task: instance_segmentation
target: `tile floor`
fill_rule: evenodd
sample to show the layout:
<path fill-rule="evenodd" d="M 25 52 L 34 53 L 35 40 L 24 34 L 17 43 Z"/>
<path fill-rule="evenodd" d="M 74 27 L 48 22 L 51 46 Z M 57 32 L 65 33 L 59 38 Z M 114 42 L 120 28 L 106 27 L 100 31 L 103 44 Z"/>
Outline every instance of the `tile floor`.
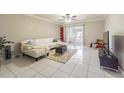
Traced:
<path fill-rule="evenodd" d="M 123 77 L 121 73 L 119 71 L 119 73 L 103 69 L 100 69 L 98 55 L 98 50 L 91 48 L 84 46 L 86 47 L 80 48 L 78 48 L 78 50 L 76 54 L 65 64 L 64 64 L 50 60 L 46 58 L 44 58 L 36 62 L 32 59 L 28 57 L 24 56 L 10 60 L 2 62 L 2 66 L 0 68 L 0 77 L 3 78 L 121 78 Z M 74 47 L 69 47 L 72 48 Z"/>

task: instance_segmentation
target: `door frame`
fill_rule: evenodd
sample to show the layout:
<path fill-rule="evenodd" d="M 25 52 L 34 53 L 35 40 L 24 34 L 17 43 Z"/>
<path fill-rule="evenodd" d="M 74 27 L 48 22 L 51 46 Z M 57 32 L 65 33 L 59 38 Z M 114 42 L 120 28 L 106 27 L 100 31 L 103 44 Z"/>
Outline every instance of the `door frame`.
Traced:
<path fill-rule="evenodd" d="M 64 31 L 65 35 L 66 38 L 65 38 L 67 42 L 67 36 L 66 29 L 67 27 L 78 26 L 83 26 L 83 34 L 82 32 L 83 36 L 82 34 L 83 38 L 82 36 L 83 40 L 83 44 L 82 42 L 83 46 L 85 43 L 85 24 L 67 24 L 69 25 L 65 25 L 65 33 Z"/>

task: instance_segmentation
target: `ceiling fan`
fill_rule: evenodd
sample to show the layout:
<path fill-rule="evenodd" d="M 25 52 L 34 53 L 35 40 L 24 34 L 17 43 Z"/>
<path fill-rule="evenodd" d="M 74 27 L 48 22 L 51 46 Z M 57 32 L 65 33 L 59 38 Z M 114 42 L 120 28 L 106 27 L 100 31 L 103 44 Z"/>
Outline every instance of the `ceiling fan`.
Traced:
<path fill-rule="evenodd" d="M 61 16 L 61 20 L 66 21 L 64 22 L 68 22 L 72 21 L 77 20 L 76 18 L 77 16 L 76 15 L 66 14 L 63 16 Z"/>

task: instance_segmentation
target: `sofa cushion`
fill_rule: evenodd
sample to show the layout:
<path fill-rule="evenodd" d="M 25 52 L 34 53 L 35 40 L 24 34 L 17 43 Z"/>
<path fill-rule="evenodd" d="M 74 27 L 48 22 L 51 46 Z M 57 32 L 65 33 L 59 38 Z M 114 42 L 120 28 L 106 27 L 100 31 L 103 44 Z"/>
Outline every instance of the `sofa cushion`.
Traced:
<path fill-rule="evenodd" d="M 42 39 L 36 39 L 35 41 L 40 44 L 45 44 L 52 43 L 53 42 L 53 38 L 46 38 Z"/>
<path fill-rule="evenodd" d="M 28 41 L 26 44 L 34 46 L 38 45 L 37 44 L 37 42 L 33 40 L 32 41 Z"/>
<path fill-rule="evenodd" d="M 23 46 L 23 50 L 29 50 L 34 48 L 34 47 L 26 44 Z"/>
<path fill-rule="evenodd" d="M 34 41 L 32 39 L 28 39 L 28 40 L 21 41 L 21 44 L 24 44 L 30 41 Z"/>

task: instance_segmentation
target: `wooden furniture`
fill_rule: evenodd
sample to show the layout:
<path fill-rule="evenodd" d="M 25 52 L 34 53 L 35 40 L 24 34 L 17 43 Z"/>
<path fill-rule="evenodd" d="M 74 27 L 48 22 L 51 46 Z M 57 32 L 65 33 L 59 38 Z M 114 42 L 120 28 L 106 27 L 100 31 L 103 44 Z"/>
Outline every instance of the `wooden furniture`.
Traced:
<path fill-rule="evenodd" d="M 102 43 L 97 43 L 96 46 L 96 48 L 104 48 L 104 44 Z"/>
<path fill-rule="evenodd" d="M 103 40 L 97 39 L 97 40 L 95 43 L 91 43 L 90 46 L 91 48 L 94 44 L 95 46 L 95 48 L 104 48 L 104 45 Z"/>

